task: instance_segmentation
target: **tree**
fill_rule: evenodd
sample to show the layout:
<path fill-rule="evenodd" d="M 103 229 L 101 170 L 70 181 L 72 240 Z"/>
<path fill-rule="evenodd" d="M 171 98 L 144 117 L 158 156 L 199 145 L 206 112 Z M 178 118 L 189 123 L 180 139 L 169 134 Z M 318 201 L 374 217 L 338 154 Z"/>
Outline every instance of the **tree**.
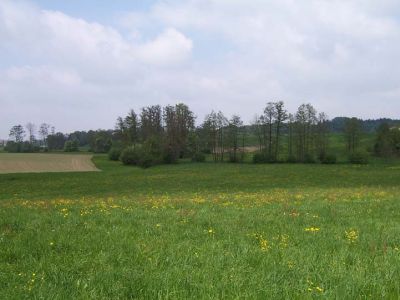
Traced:
<path fill-rule="evenodd" d="M 166 153 L 172 161 L 184 156 L 188 146 L 190 133 L 194 130 L 194 115 L 186 105 L 181 103 L 174 106 L 165 106 L 163 116 L 165 126 L 164 133 L 165 133 Z"/>
<path fill-rule="evenodd" d="M 66 139 L 66 137 L 63 133 L 59 132 L 57 133 L 48 135 L 47 140 L 47 144 L 48 148 L 50 151 L 57 150 L 63 150 Z"/>
<path fill-rule="evenodd" d="M 229 120 L 228 131 L 228 137 L 230 152 L 230 156 L 229 158 L 231 162 L 237 162 L 241 160 L 241 158 L 239 158 L 237 154 L 240 147 L 239 140 L 240 134 L 242 129 L 243 123 L 239 115 L 233 115 L 230 121 Z"/>
<path fill-rule="evenodd" d="M 124 122 L 123 120 L 125 131 L 126 129 L 127 141 L 129 145 L 131 145 L 135 146 L 138 142 L 139 138 L 139 134 L 138 130 L 139 124 L 137 115 L 133 109 L 132 109 L 125 118 Z"/>
<path fill-rule="evenodd" d="M 26 130 L 27 129 L 29 141 L 30 144 L 34 144 L 35 140 L 36 140 L 35 135 L 36 126 L 33 123 L 29 122 L 25 125 Z"/>
<path fill-rule="evenodd" d="M 288 159 L 289 161 L 293 161 L 295 160 L 293 151 L 294 145 L 294 138 L 295 124 L 296 120 L 294 115 L 293 114 L 289 114 L 288 117 Z"/>
<path fill-rule="evenodd" d="M 359 146 L 362 131 L 361 127 L 360 120 L 354 117 L 350 118 L 345 121 L 344 132 L 348 152 L 353 153 L 356 151 Z"/>
<path fill-rule="evenodd" d="M 251 127 L 254 134 L 256 135 L 258 142 L 259 147 L 259 151 L 261 152 L 264 146 L 263 137 L 263 126 L 261 117 L 260 117 L 257 115 L 256 114 L 252 122 Z"/>
<path fill-rule="evenodd" d="M 268 157 L 272 158 L 273 150 L 273 129 L 274 123 L 276 116 L 276 110 L 275 105 L 273 102 L 269 102 L 264 110 L 264 115 L 261 120 L 264 124 L 264 135 L 265 149 L 268 154 Z"/>
<path fill-rule="evenodd" d="M 329 145 L 329 123 L 328 116 L 324 113 L 320 113 L 318 116 L 318 122 L 316 128 L 316 147 L 318 155 L 318 158 L 322 161 L 326 158 L 327 154 L 327 150 Z"/>
<path fill-rule="evenodd" d="M 64 151 L 67 152 L 78 152 L 79 150 L 79 142 L 76 140 L 68 140 L 70 141 L 66 141 L 64 145 Z"/>
<path fill-rule="evenodd" d="M 274 160 L 278 160 L 279 156 L 280 144 L 280 139 L 282 127 L 285 121 L 287 120 L 288 116 L 286 109 L 284 107 L 284 102 L 280 101 L 278 102 L 273 103 L 275 111 L 275 124 L 276 130 L 275 139 L 275 149 Z"/>
<path fill-rule="evenodd" d="M 156 106 L 151 106 L 143 108 L 140 116 L 141 120 L 141 128 L 142 140 L 145 141 L 150 138 L 162 139 L 161 138 L 163 130 L 162 125 L 162 108 L 158 105 L 154 105 Z"/>
<path fill-rule="evenodd" d="M 42 143 L 46 148 L 47 146 L 47 138 L 49 134 L 50 125 L 45 123 L 42 123 L 39 128 L 39 135 L 41 139 Z"/>
<path fill-rule="evenodd" d="M 374 149 L 375 155 L 383 157 L 390 157 L 394 155 L 400 155 L 400 129 L 396 127 L 390 127 L 388 123 L 383 123 L 378 127 Z"/>
<path fill-rule="evenodd" d="M 16 142 L 18 143 L 22 143 L 25 135 L 25 132 L 22 126 L 20 125 L 16 125 L 12 127 L 10 131 L 9 136 L 11 138 Z"/>
<path fill-rule="evenodd" d="M 207 137 L 207 142 L 209 146 L 212 153 L 214 162 L 222 161 L 224 160 L 225 144 L 225 128 L 228 124 L 228 120 L 223 114 L 222 112 L 215 113 L 213 110 L 211 113 L 207 115 L 203 124 L 202 127 Z"/>
<path fill-rule="evenodd" d="M 128 131 L 126 127 L 126 124 L 123 118 L 122 117 L 118 117 L 117 120 L 115 127 L 115 133 L 118 140 L 120 140 L 125 147 L 129 145 L 129 140 Z"/>
<path fill-rule="evenodd" d="M 219 159 L 222 163 L 224 161 L 225 145 L 225 128 L 228 124 L 228 120 L 223 114 L 220 110 L 217 114 L 217 133 L 218 131 L 217 146 Z"/>
<path fill-rule="evenodd" d="M 313 150 L 314 140 L 314 131 L 317 120 L 316 111 L 311 104 L 302 104 L 298 109 L 295 116 L 295 130 L 297 154 L 297 160 L 303 162 L 307 160 L 312 160 L 314 149 Z"/>

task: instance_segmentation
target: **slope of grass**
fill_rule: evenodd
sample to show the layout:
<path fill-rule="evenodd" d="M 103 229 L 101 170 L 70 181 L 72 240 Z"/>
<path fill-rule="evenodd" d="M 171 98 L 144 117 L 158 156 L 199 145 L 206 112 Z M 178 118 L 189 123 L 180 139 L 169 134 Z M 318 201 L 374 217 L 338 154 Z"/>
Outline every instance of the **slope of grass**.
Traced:
<path fill-rule="evenodd" d="M 127 167 L 106 160 L 105 156 L 96 156 L 94 162 L 104 172 L 90 173 L 19 174 L 0 175 L 0 299 L 41 299 L 113 299 L 117 298 L 148 299 L 281 298 L 379 299 L 400 297 L 400 226 L 398 222 L 400 215 L 400 165 L 380 163 L 363 166 L 340 165 L 328 166 L 318 165 L 184 164 L 156 167 L 145 170 Z"/>

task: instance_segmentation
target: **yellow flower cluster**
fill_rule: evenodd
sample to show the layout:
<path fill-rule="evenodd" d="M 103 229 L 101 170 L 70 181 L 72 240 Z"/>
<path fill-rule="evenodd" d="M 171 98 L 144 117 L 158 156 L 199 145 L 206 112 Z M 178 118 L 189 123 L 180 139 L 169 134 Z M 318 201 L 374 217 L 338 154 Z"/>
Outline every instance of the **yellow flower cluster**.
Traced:
<path fill-rule="evenodd" d="M 351 243 L 355 243 L 358 239 L 358 234 L 357 230 L 352 229 L 348 231 L 345 231 L 345 234 L 347 241 Z"/>
<path fill-rule="evenodd" d="M 305 228 L 304 231 L 309 232 L 316 232 L 320 231 L 320 228 L 318 227 L 307 227 L 309 228 Z"/>
<path fill-rule="evenodd" d="M 318 285 L 314 283 L 310 280 L 307 280 L 307 282 L 309 286 L 307 290 L 310 292 L 314 292 L 313 291 L 320 293 L 323 293 L 324 291 L 324 289 Z"/>

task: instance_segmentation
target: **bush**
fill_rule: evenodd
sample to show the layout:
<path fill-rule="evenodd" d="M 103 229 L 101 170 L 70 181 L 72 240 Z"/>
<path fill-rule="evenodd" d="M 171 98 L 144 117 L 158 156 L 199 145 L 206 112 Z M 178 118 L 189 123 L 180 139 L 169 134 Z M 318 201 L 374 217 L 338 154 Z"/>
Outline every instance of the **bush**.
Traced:
<path fill-rule="evenodd" d="M 143 153 L 143 154 L 139 159 L 137 165 L 140 167 L 145 169 L 157 164 L 158 163 L 157 159 L 154 158 L 151 154 Z"/>
<path fill-rule="evenodd" d="M 266 153 L 260 152 L 253 154 L 253 163 L 275 163 L 278 161 L 273 156 Z"/>
<path fill-rule="evenodd" d="M 23 143 L 19 143 L 12 141 L 8 141 L 4 149 L 7 152 L 12 153 L 16 153 L 21 152 L 21 144 Z"/>
<path fill-rule="evenodd" d="M 112 147 L 108 153 L 108 156 L 109 160 L 114 161 L 118 161 L 121 155 L 121 151 L 122 152 L 120 148 L 116 148 L 114 147 L 113 149 Z"/>
<path fill-rule="evenodd" d="M 233 152 L 229 152 L 229 162 L 232 163 L 239 163 L 243 162 L 244 157 L 244 153 L 240 151 L 237 151 L 235 156 Z"/>
<path fill-rule="evenodd" d="M 253 163 L 257 164 L 261 163 L 265 163 L 265 157 L 263 153 L 255 153 L 253 156 Z"/>
<path fill-rule="evenodd" d="M 350 154 L 349 158 L 349 162 L 352 164 L 368 164 L 369 160 L 369 156 L 367 152 L 359 151 L 353 152 L 355 153 Z"/>
<path fill-rule="evenodd" d="M 304 163 L 308 164 L 312 164 L 316 162 L 316 161 L 313 155 L 311 154 L 306 154 L 304 157 Z"/>
<path fill-rule="evenodd" d="M 135 146 L 137 147 L 135 147 L 131 146 L 126 148 L 121 152 L 120 159 L 124 165 L 133 165 L 138 166 L 144 168 L 148 168 L 155 165 L 160 163 L 161 161 L 159 158 L 146 151 L 144 147 Z"/>
<path fill-rule="evenodd" d="M 163 163 L 168 164 L 172 164 L 177 162 L 177 157 L 180 156 L 176 154 L 171 148 L 167 148 L 166 150 L 165 148 L 163 155 L 162 154 L 162 159 Z"/>
<path fill-rule="evenodd" d="M 296 156 L 292 155 L 290 155 L 287 159 L 287 163 L 297 163 L 298 162 Z"/>
<path fill-rule="evenodd" d="M 119 159 L 120 157 L 120 159 L 124 165 L 137 165 L 142 154 L 141 148 L 131 146 L 126 148 L 121 152 Z"/>
<path fill-rule="evenodd" d="M 6 152 L 15 153 L 29 153 L 40 152 L 40 147 L 36 144 L 31 144 L 31 143 L 27 141 L 21 142 L 8 141 L 4 149 Z"/>
<path fill-rule="evenodd" d="M 74 140 L 73 141 L 69 140 L 70 141 L 66 141 L 64 145 L 64 152 L 78 152 L 79 150 L 79 145 L 78 141 Z"/>
<path fill-rule="evenodd" d="M 332 154 L 327 154 L 329 155 L 326 155 L 322 158 L 321 163 L 326 164 L 334 164 L 337 162 L 337 158 L 336 155 Z"/>
<path fill-rule="evenodd" d="M 192 158 L 192 162 L 205 162 L 206 158 L 206 156 L 202 153 L 198 152 L 194 154 Z"/>
<path fill-rule="evenodd" d="M 21 144 L 21 152 L 26 153 L 31 153 L 38 152 L 40 151 L 40 147 L 37 145 L 29 143 L 31 142 L 26 141 Z"/>

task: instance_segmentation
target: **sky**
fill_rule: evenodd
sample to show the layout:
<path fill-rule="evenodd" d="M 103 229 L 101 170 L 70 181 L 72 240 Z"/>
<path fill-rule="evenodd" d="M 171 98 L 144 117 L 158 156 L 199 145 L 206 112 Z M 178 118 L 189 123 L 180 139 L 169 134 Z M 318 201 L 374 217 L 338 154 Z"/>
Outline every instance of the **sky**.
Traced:
<path fill-rule="evenodd" d="M 165 105 L 185 102 L 195 113 L 199 124 L 208 112 L 222 110 L 227 117 L 237 113 L 249 124 L 256 114 L 261 114 L 267 102 L 282 100 L 289 111 L 294 112 L 301 103 L 312 103 L 317 110 L 326 112 L 330 116 L 355 116 L 361 118 L 400 117 L 400 3 L 396 0 L 189 0 L 142 0 L 138 1 L 118 0 L 71 0 L 67 1 L 47 0 L 0 0 L 0 138 L 7 139 L 11 126 L 31 122 L 39 125 L 44 122 L 52 124 L 59 131 L 66 132 L 113 127 L 118 116 L 126 115 L 131 108 L 139 112 L 142 107 L 155 104 Z"/>

